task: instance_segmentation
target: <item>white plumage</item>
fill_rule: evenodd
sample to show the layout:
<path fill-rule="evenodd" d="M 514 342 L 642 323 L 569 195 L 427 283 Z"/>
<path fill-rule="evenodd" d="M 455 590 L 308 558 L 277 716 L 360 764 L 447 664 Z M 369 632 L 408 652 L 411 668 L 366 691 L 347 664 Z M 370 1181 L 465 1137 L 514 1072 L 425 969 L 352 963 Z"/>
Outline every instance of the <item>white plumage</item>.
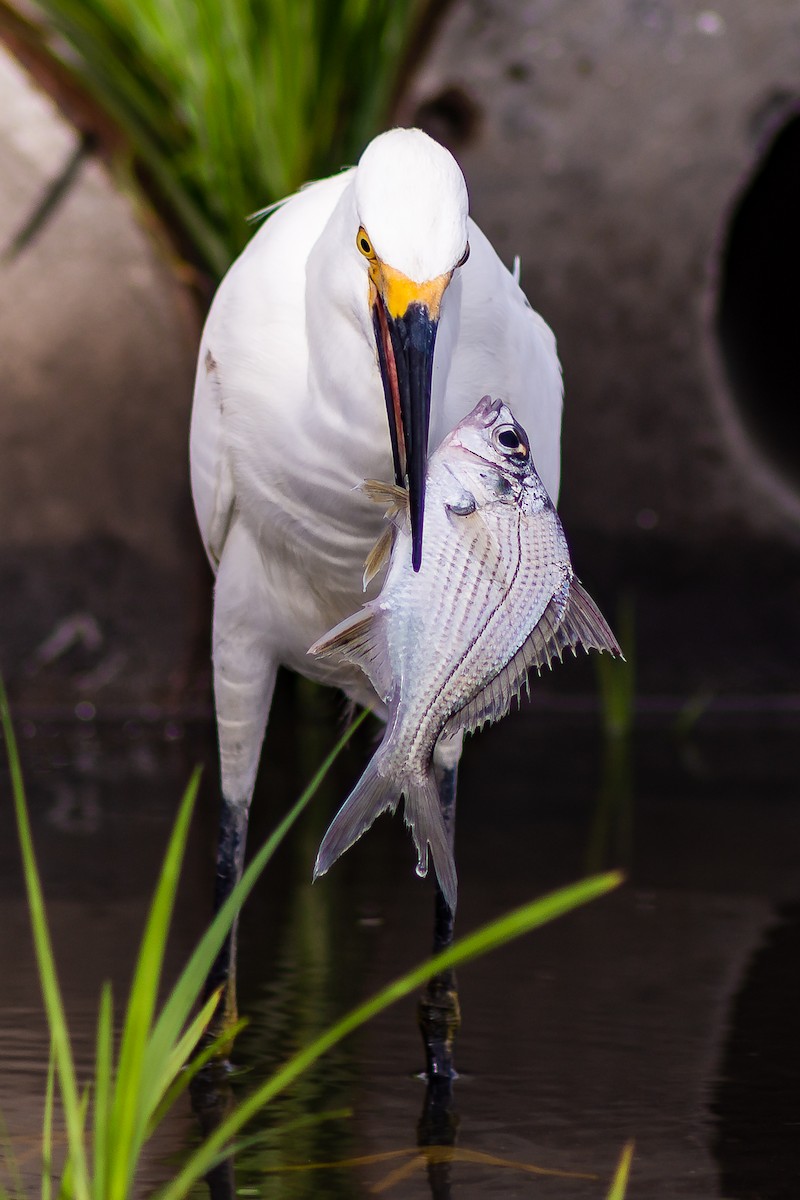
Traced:
<path fill-rule="evenodd" d="M 365 478 L 390 480 L 394 473 L 384 388 L 376 344 L 376 320 L 418 296 L 426 299 L 431 279 L 441 290 L 430 393 L 430 447 L 434 447 L 485 393 L 504 398 L 528 433 L 537 470 L 554 501 L 558 491 L 562 381 L 553 335 L 468 214 L 463 174 L 450 154 L 419 130 L 394 130 L 373 140 L 357 167 L 303 189 L 273 211 L 223 280 L 209 314 L 200 349 L 191 432 L 192 490 L 202 538 L 217 576 L 214 615 L 214 672 L 224 800 L 241 810 L 249 805 L 277 667 L 281 663 L 307 676 L 340 686 L 357 702 L 375 700 L 361 672 L 307 657 L 309 645 L 365 601 L 360 587 L 364 561 L 381 529 L 382 515 L 358 488 Z"/>

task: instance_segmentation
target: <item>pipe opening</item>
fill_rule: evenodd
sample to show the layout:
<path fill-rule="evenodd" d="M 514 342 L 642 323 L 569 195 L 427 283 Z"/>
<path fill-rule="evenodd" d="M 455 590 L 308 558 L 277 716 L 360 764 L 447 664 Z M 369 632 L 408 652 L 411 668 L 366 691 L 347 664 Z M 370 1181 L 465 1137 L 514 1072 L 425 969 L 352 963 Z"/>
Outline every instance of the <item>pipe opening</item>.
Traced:
<path fill-rule="evenodd" d="M 771 141 L 734 209 L 723 250 L 716 318 L 716 331 L 733 398 L 745 429 L 773 463 L 796 487 L 800 485 L 800 111 L 795 110 Z"/>

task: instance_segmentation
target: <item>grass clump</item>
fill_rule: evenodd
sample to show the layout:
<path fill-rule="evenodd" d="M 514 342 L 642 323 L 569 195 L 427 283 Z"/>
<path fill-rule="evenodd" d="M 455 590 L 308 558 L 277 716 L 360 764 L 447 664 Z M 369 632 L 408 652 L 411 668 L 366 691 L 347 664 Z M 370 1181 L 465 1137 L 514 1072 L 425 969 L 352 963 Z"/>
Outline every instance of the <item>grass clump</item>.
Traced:
<path fill-rule="evenodd" d="M 326 758 L 312 782 L 250 864 L 241 881 L 199 943 L 160 1010 L 157 1004 L 168 933 L 199 776 L 195 771 L 183 797 L 147 919 L 116 1051 L 114 1002 L 110 986 L 103 987 L 99 1003 L 94 1070 L 90 1081 L 78 1079 L 48 928 L 42 886 L 36 862 L 19 759 L 5 693 L 0 684 L 0 714 L 8 757 L 33 935 L 51 1042 L 51 1057 L 42 1124 L 41 1200 L 128 1200 L 133 1195 L 143 1151 L 158 1126 L 199 1069 L 220 1049 L 220 1042 L 201 1045 L 218 997 L 200 1005 L 204 980 L 244 900 L 285 834 L 310 800 L 357 721 Z M 488 924 L 396 980 L 309 1043 L 234 1108 L 157 1194 L 153 1200 L 184 1200 L 198 1180 L 235 1150 L 237 1136 L 254 1116 L 330 1048 L 382 1010 L 421 986 L 432 974 L 473 959 L 617 887 L 622 877 L 613 871 L 554 892 Z M 66 1151 L 64 1165 L 57 1169 L 52 1160 L 57 1109 L 66 1133 Z M 10 1193 L 0 1186 L 0 1199 L 10 1200 Z"/>
<path fill-rule="evenodd" d="M 425 0 L 201 0 L 31 0 L 24 22 L 8 0 L 0 0 L 0 8 L 39 50 L 45 50 L 114 122 L 126 137 L 135 164 L 181 226 L 206 268 L 218 278 L 248 238 L 246 215 L 295 191 L 302 183 L 353 163 L 368 140 L 386 121 L 406 49 L 426 7 Z"/>

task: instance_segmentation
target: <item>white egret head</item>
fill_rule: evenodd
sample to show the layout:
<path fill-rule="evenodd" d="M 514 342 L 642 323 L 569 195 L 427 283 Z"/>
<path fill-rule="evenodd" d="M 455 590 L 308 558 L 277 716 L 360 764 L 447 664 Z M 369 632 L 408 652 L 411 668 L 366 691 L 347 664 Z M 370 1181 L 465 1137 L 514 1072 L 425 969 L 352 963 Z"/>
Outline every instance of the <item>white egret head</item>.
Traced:
<path fill-rule="evenodd" d="M 366 148 L 359 162 L 355 183 L 356 206 L 359 219 L 380 261 L 418 284 L 451 272 L 464 254 L 467 242 L 468 196 L 463 174 L 450 153 L 422 131 L 415 129 L 393 129 L 375 138 Z"/>
<path fill-rule="evenodd" d="M 375 138 L 365 149 L 356 171 L 355 196 L 358 227 L 353 230 L 353 249 L 362 256 L 369 279 L 369 296 L 388 415 L 396 480 L 408 483 L 415 571 L 420 566 L 433 355 L 442 299 L 454 271 L 468 259 L 468 196 L 462 172 L 449 152 L 420 130 L 394 129 Z"/>

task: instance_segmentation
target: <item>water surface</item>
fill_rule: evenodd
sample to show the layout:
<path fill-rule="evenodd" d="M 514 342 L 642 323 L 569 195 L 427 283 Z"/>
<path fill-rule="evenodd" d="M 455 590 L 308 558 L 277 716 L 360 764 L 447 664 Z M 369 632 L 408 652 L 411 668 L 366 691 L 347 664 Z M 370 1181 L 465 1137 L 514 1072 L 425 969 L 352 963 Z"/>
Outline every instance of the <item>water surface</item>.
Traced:
<path fill-rule="evenodd" d="M 795 1015 L 799 1009 L 800 805 L 798 801 L 798 723 L 791 717 L 706 718 L 680 739 L 667 719 L 645 722 L 628 753 L 604 748 L 595 717 L 526 710 L 469 744 L 463 764 L 458 815 L 459 929 L 464 932 L 538 894 L 610 865 L 627 869 L 627 887 L 459 971 L 462 1023 L 452 1103 L 427 1105 L 414 997 L 395 1006 L 313 1068 L 257 1122 L 265 1140 L 238 1156 L 237 1194 L 268 1197 L 543 1198 L 578 1200 L 604 1197 L 622 1145 L 637 1141 L 630 1196 L 651 1198 L 796 1197 L 800 1168 L 800 1060 Z M 119 996 L 126 988 L 146 906 L 183 786 L 195 761 L 209 763 L 188 855 L 168 963 L 173 975 L 207 919 L 217 798 L 211 724 L 150 715 L 149 719 L 65 725 L 29 716 L 19 723 L 34 829 L 67 1006 L 81 1065 L 90 1062 L 99 983 L 110 977 Z M 370 745 L 365 738 L 341 760 L 325 791 L 280 851 L 244 913 L 240 953 L 240 1004 L 252 1022 L 237 1044 L 233 1094 L 240 1095 L 340 1014 L 423 957 L 430 944 L 434 885 L 415 876 L 413 846 L 400 820 L 383 819 L 321 882 L 310 886 L 311 864 L 327 821 L 357 774 Z M 11 1151 L 25 1182 L 34 1180 L 47 1047 L 6 785 L 0 812 L 0 1107 L 10 1131 Z M 332 740 L 334 727 L 316 718 L 273 723 L 253 814 L 252 845 L 262 841 Z M 141 1195 L 169 1176 L 198 1131 L 187 1102 L 172 1116 L 151 1148 Z"/>

